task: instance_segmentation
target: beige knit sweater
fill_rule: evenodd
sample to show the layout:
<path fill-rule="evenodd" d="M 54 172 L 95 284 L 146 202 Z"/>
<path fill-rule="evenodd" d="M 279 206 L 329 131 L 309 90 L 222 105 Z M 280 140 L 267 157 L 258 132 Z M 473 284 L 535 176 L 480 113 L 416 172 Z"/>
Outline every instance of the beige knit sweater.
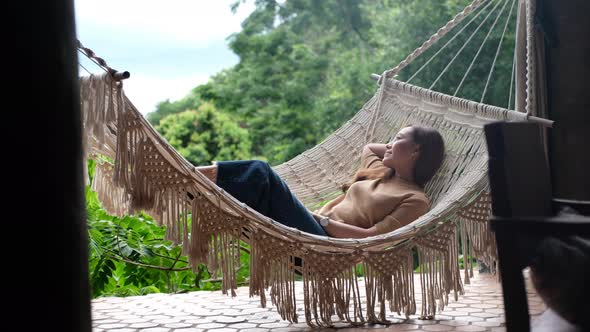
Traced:
<path fill-rule="evenodd" d="M 395 176 L 389 179 L 364 180 L 353 183 L 346 193 L 334 199 L 321 208 L 318 213 L 331 219 L 364 228 L 369 228 L 375 225 L 379 234 L 388 233 L 413 221 L 428 211 L 429 207 L 429 201 L 424 192 L 420 187 L 413 183 L 408 182 Z M 384 168 L 382 161 L 377 155 L 366 149 L 362 157 L 362 167 L 369 168 Z"/>

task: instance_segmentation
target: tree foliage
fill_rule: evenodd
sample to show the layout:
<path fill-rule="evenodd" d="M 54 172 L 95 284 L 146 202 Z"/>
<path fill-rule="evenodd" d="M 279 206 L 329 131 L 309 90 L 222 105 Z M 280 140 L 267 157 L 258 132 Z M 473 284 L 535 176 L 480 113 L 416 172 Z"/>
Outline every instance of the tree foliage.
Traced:
<path fill-rule="evenodd" d="M 196 111 L 186 111 L 171 114 L 161 119 L 156 128 L 180 154 L 194 165 L 204 165 L 209 164 L 214 160 L 242 159 L 250 157 L 251 142 L 247 131 L 239 126 L 232 120 L 230 115 L 216 111 L 215 107 L 210 103 L 205 102 L 201 104 Z"/>
<path fill-rule="evenodd" d="M 354 115 L 376 91 L 376 86 L 369 76 L 372 72 L 380 73 L 394 66 L 464 8 L 470 0 L 418 0 L 406 1 L 384 0 L 377 1 L 361 0 L 291 0 L 279 2 L 274 0 L 257 0 L 255 9 L 242 25 L 242 30 L 228 38 L 229 46 L 239 58 L 238 64 L 213 76 L 208 83 L 197 87 L 184 99 L 176 103 L 164 102 L 148 118 L 155 124 L 170 115 L 197 108 L 204 102 L 211 102 L 219 113 L 230 114 L 240 125 L 248 130 L 252 143 L 249 153 L 236 155 L 267 159 L 272 164 L 277 164 L 293 157 L 316 144 Z M 411 83 L 427 87 L 435 80 L 477 27 L 481 27 L 461 53 L 432 89 L 453 95 L 500 9 L 505 9 L 500 1 L 498 6 L 490 6 L 420 73 Z M 457 95 L 478 101 L 480 100 L 508 12 L 508 6 L 494 28 Z M 512 54 L 514 42 L 514 11 L 490 84 L 487 88 L 485 102 L 506 107 L 512 64 Z M 452 37 L 452 32 L 400 73 L 398 78 L 405 81 L 416 71 Z M 207 157 L 204 146 L 190 148 L 187 139 L 178 146 L 189 155 Z M 235 10 L 245 0 L 234 3 Z M 483 20 L 493 8 L 490 18 Z"/>

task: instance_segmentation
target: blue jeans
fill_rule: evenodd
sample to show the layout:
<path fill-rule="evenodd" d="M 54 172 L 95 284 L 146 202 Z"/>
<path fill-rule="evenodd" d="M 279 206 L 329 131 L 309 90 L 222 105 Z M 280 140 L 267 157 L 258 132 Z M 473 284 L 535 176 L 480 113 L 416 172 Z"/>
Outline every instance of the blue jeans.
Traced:
<path fill-rule="evenodd" d="M 327 236 L 327 234 L 301 202 L 291 193 L 287 185 L 266 162 L 254 160 L 246 161 L 217 161 L 218 170 L 217 177 L 217 185 L 237 199 L 262 214 L 275 220 L 287 226 L 295 228 L 308 233 Z"/>

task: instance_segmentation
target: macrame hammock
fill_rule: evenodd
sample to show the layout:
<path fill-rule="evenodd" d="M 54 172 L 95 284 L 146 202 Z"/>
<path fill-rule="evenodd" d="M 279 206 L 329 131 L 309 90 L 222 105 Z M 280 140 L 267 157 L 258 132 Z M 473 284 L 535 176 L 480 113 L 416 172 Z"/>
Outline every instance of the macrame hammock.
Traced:
<path fill-rule="evenodd" d="M 295 269 L 302 273 L 305 321 L 311 326 L 332 326 L 335 314 L 339 320 L 354 324 L 386 322 L 387 310 L 408 316 L 416 313 L 416 298 L 414 290 L 414 252 L 418 253 L 419 277 L 422 291 L 420 318 L 431 318 L 448 303 L 449 294 L 456 299 L 463 291 L 459 262 L 458 238 L 460 234 L 465 265 L 464 283 L 474 274 L 470 257 L 476 256 L 493 269 L 496 256 L 494 239 L 487 226 L 491 200 L 487 192 L 487 152 L 482 126 L 491 121 L 548 121 L 531 116 L 536 104 L 532 22 L 535 4 L 531 1 L 505 0 L 475 0 L 396 67 L 378 76 L 379 89 L 356 115 L 318 145 L 274 168 L 287 183 L 294 194 L 311 210 L 342 193 L 337 189 L 349 180 L 359 166 L 362 147 L 369 142 L 385 142 L 401 128 L 410 124 L 434 127 L 443 135 L 446 146 L 446 158 L 441 168 L 425 189 L 432 203 L 432 209 L 417 220 L 390 233 L 362 239 L 341 239 L 312 235 L 283 225 L 257 212 L 229 195 L 200 173 L 159 135 L 123 93 L 120 74 L 109 67 L 89 49 L 79 45 L 79 50 L 107 70 L 107 74 L 82 77 L 80 83 L 86 156 L 97 161 L 92 186 L 108 213 L 122 215 L 145 211 L 166 228 L 166 238 L 181 246 L 194 269 L 202 262 L 211 270 L 222 273 L 222 292 L 235 295 L 240 239 L 250 244 L 250 296 L 260 296 L 261 305 L 266 306 L 267 292 L 282 318 L 291 322 L 298 322 L 295 292 Z M 396 74 L 471 14 L 480 15 L 487 9 L 498 14 L 509 10 L 507 21 L 518 6 L 515 87 L 515 111 L 455 97 L 395 80 Z M 355 271 L 357 264 L 363 264 L 365 291 L 361 293 Z M 303 264 L 299 267 L 295 266 L 294 257 L 299 257 Z"/>

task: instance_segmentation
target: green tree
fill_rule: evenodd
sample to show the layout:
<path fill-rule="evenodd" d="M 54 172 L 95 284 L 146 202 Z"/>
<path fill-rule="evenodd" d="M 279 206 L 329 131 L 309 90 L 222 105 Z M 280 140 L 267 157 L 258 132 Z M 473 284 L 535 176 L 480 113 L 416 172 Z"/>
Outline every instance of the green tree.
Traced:
<path fill-rule="evenodd" d="M 239 126 L 229 115 L 217 111 L 211 103 L 204 103 L 195 111 L 184 111 L 180 113 L 172 114 L 162 118 L 156 128 L 180 154 L 193 164 L 198 165 L 208 164 L 215 160 L 240 159 L 250 158 L 251 142 L 247 131 Z"/>
<path fill-rule="evenodd" d="M 165 117 L 172 114 L 176 114 L 188 110 L 193 110 L 198 109 L 202 102 L 198 94 L 194 90 L 183 98 L 175 102 L 171 102 L 168 100 L 163 101 L 157 104 L 156 111 L 148 113 L 147 116 L 148 121 L 154 126 L 159 125 L 160 121 Z"/>

